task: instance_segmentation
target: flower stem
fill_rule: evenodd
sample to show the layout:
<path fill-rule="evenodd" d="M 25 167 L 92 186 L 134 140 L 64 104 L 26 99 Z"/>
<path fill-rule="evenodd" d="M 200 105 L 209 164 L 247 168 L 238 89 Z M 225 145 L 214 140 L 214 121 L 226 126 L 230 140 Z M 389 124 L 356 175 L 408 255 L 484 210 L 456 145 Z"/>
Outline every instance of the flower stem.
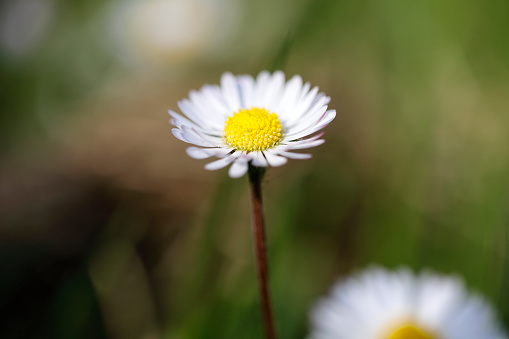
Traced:
<path fill-rule="evenodd" d="M 276 337 L 270 299 L 269 290 L 268 267 L 266 251 L 266 245 L 263 214 L 262 207 L 261 181 L 265 169 L 253 166 L 249 164 L 249 176 L 251 191 L 252 214 L 253 226 L 253 232 L 255 244 L 255 253 L 257 268 L 258 281 L 262 316 L 265 334 L 266 339 L 275 339 Z"/>

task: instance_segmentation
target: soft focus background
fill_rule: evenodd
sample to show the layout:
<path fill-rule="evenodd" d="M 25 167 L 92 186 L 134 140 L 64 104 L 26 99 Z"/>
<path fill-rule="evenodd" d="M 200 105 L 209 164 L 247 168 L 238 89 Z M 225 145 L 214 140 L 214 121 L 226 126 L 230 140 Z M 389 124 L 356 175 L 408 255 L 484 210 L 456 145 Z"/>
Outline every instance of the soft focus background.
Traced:
<path fill-rule="evenodd" d="M 0 5 L 0 338 L 248 338 L 262 337 L 250 225 L 247 178 L 229 179 L 226 170 L 208 172 L 203 169 L 204 161 L 190 159 L 184 152 L 186 145 L 171 135 L 167 112 L 192 89 L 218 82 L 223 71 L 255 75 L 263 69 L 283 69 L 289 77 L 297 73 L 329 95 L 339 115 L 326 130 L 326 144 L 313 150 L 312 161 L 290 161 L 285 167 L 269 170 L 265 182 L 265 204 L 274 304 L 280 338 L 303 338 L 307 332 L 309 307 L 340 277 L 374 263 L 394 268 L 403 265 L 462 275 L 469 287 L 491 301 L 505 327 L 509 327 L 509 48 L 509 2 L 502 0 L 353 1 L 349 0 L 138 0 L 1 0 Z"/>

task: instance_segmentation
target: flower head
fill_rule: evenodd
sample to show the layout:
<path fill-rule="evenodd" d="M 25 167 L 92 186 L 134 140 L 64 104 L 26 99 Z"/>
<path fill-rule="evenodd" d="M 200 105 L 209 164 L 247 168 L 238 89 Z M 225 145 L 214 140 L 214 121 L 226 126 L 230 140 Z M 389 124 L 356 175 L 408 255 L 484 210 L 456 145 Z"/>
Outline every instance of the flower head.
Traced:
<path fill-rule="evenodd" d="M 393 273 L 380 269 L 372 269 L 336 284 L 333 288 L 330 296 L 322 299 L 314 308 L 311 315 L 312 328 L 310 337 L 314 339 L 501 339 L 508 338 L 498 329 L 493 312 L 482 298 L 467 293 L 460 279 L 453 277 L 446 277 L 426 272 L 416 276 L 405 268 Z"/>
<path fill-rule="evenodd" d="M 247 172 L 249 162 L 256 167 L 281 166 L 287 162 L 287 158 L 300 159 L 309 159 L 311 154 L 294 153 L 289 151 L 314 147 L 322 144 L 324 140 L 320 138 L 324 133 L 314 134 L 329 124 L 334 118 L 336 114 L 335 110 L 327 110 L 330 99 L 323 93 L 318 93 L 318 86 L 311 89 L 309 83 L 303 84 L 301 76 L 295 76 L 286 82 L 284 72 L 278 71 L 272 74 L 264 70 L 255 79 L 248 75 L 235 76 L 230 73 L 223 73 L 220 85 L 205 85 L 198 91 L 191 91 L 188 99 L 184 99 L 177 104 L 186 117 L 170 110 L 171 121 L 177 128 L 172 129 L 173 134 L 180 140 L 201 147 L 189 147 L 186 154 L 197 159 L 216 157 L 221 158 L 208 164 L 204 167 L 209 170 L 215 170 L 230 165 L 229 173 L 231 177 L 241 177 Z"/>
<path fill-rule="evenodd" d="M 137 68 L 152 69 L 163 68 L 168 71 L 174 68 L 181 68 L 200 57 L 211 56 L 225 48 L 225 43 L 238 31 L 236 18 L 240 16 L 238 1 L 226 0 L 124 0 L 120 1 L 111 1 L 108 7 L 107 24 L 109 34 L 106 35 L 108 46 L 112 48 L 118 58 Z M 29 0 L 39 2 L 42 0 Z"/>

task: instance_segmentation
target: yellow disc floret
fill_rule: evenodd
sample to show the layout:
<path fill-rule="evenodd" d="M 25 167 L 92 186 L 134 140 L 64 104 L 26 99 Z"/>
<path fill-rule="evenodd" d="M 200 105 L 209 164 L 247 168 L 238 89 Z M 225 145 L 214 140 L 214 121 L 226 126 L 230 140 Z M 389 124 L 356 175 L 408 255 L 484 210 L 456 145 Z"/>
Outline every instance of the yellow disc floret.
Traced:
<path fill-rule="evenodd" d="M 267 109 L 261 108 L 252 108 L 248 109 L 241 109 L 226 120 L 224 131 L 224 138 L 227 144 L 237 150 L 241 150 L 249 152 L 265 150 L 273 147 L 281 141 L 283 133 L 280 121 L 275 113 L 270 113 Z"/>
<path fill-rule="evenodd" d="M 389 339 L 438 339 L 437 337 L 430 334 L 413 325 L 406 325 L 399 328 L 391 334 L 388 338 Z"/>

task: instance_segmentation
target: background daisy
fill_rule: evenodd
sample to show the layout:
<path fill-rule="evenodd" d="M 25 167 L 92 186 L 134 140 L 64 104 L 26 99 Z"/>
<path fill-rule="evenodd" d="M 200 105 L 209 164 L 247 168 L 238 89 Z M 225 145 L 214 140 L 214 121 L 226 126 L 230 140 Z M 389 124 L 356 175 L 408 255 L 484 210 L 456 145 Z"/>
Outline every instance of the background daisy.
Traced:
<path fill-rule="evenodd" d="M 298 75 L 285 82 L 285 74 L 280 71 L 271 74 L 265 71 L 260 73 L 256 79 L 248 75 L 235 76 L 230 73 L 223 74 L 220 86 L 208 85 L 203 86 L 200 91 L 191 91 L 189 98 L 177 103 L 187 119 L 172 110 L 168 111 L 173 118 L 171 122 L 178 127 L 171 131 L 180 140 L 206 148 L 189 147 L 186 152 L 193 158 L 201 159 L 215 156 L 222 159 L 205 165 L 205 169 L 214 170 L 233 164 L 229 171 L 230 176 L 235 178 L 244 175 L 247 171 L 249 162 L 258 167 L 281 166 L 287 162 L 287 158 L 300 159 L 308 159 L 312 155 L 290 152 L 290 151 L 314 147 L 322 144 L 324 140 L 320 138 L 324 133 L 309 137 L 328 125 L 334 118 L 336 114 L 335 110 L 327 110 L 330 98 L 318 91 L 318 86 L 311 89 L 309 83 L 303 84 L 302 78 Z"/>
<path fill-rule="evenodd" d="M 415 276 L 408 268 L 390 272 L 380 268 L 374 268 L 339 282 L 332 289 L 330 295 L 318 302 L 311 314 L 311 338 L 316 339 L 479 339 L 502 339 L 507 338 L 500 330 L 490 307 L 483 299 L 466 291 L 461 280 L 456 277 L 441 276 L 427 271 Z"/>

